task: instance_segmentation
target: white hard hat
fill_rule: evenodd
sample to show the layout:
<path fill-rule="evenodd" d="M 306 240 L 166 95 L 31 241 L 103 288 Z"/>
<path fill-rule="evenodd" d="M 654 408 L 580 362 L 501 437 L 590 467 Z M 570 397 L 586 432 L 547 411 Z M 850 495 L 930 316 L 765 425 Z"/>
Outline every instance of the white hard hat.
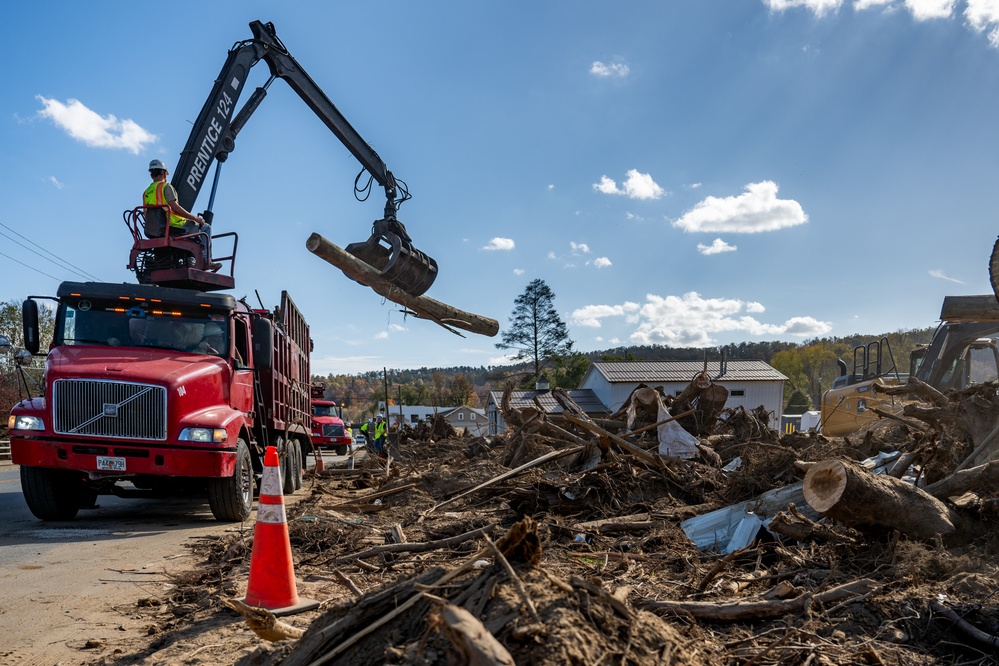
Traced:
<path fill-rule="evenodd" d="M 380 413 L 378 413 L 377 416 L 377 418 L 381 418 L 384 416 Z"/>
<path fill-rule="evenodd" d="M 162 170 L 166 171 L 168 169 L 165 165 L 161 160 L 157 159 L 153 159 L 149 164 L 149 171 L 156 170 Z"/>

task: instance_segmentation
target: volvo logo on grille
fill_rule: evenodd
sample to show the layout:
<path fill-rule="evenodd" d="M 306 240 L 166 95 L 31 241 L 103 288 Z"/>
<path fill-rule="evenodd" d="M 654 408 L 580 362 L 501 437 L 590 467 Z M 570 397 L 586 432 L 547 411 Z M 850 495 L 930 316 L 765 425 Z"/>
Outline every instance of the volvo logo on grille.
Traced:
<path fill-rule="evenodd" d="M 113 403 L 103 403 L 103 415 L 106 417 L 118 417 L 118 405 Z"/>

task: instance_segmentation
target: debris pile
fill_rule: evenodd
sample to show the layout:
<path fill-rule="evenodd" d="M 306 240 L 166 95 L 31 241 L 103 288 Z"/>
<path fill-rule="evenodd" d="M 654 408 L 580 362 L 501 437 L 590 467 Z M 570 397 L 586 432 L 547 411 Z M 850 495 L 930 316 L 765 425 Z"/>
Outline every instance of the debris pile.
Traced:
<path fill-rule="evenodd" d="M 996 518 L 999 399 L 992 384 L 909 406 L 902 416 L 850 437 L 830 439 L 811 432 L 781 435 L 769 427 L 766 413 L 723 408 L 724 399 L 709 386 L 694 387 L 682 402 L 643 386 L 610 418 L 592 418 L 556 389 L 562 413 L 554 417 L 539 407 L 513 410 L 504 402 L 505 435 L 481 437 L 402 432 L 390 457 L 359 459 L 353 469 L 330 469 L 310 479 L 311 495 L 288 510 L 297 577 L 322 604 L 318 611 L 286 618 L 288 639 L 270 643 L 247 633 L 247 623 L 226 604 L 244 582 L 251 546 L 248 532 L 198 544 L 206 562 L 161 603 L 186 610 L 160 629 L 154 650 L 122 658 L 125 664 L 190 640 L 192 627 L 224 626 L 227 640 L 205 644 L 193 663 L 286 664 L 689 664 L 994 663 L 999 625 Z"/>

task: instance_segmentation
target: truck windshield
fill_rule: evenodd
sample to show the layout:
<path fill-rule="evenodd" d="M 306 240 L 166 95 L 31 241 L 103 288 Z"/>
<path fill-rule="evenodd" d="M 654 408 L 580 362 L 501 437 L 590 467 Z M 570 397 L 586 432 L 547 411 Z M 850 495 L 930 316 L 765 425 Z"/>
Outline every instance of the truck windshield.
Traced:
<path fill-rule="evenodd" d="M 126 309 L 113 302 L 103 303 L 80 298 L 77 302 L 61 304 L 55 334 L 55 345 L 90 345 L 144 347 L 182 351 L 226 357 L 230 347 L 226 316 L 216 313 L 180 310 L 155 310 L 151 307 L 137 306 Z"/>
<path fill-rule="evenodd" d="M 313 415 L 319 417 L 336 417 L 337 415 L 334 407 L 330 405 L 313 405 Z"/>

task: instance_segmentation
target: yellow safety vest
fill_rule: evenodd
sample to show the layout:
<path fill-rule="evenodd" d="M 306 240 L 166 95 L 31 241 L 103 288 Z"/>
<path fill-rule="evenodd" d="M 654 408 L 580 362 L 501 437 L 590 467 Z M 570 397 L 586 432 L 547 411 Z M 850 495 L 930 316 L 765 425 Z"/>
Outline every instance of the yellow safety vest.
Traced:
<path fill-rule="evenodd" d="M 376 438 L 386 435 L 386 423 L 383 421 L 376 424 L 375 429 L 375 434 Z"/>
<path fill-rule="evenodd" d="M 153 181 L 147 188 L 144 193 L 143 199 L 145 206 L 165 206 L 169 203 L 164 199 L 163 191 L 166 181 Z M 170 226 L 176 228 L 183 228 L 187 220 L 183 217 L 170 212 L 169 217 Z"/>

